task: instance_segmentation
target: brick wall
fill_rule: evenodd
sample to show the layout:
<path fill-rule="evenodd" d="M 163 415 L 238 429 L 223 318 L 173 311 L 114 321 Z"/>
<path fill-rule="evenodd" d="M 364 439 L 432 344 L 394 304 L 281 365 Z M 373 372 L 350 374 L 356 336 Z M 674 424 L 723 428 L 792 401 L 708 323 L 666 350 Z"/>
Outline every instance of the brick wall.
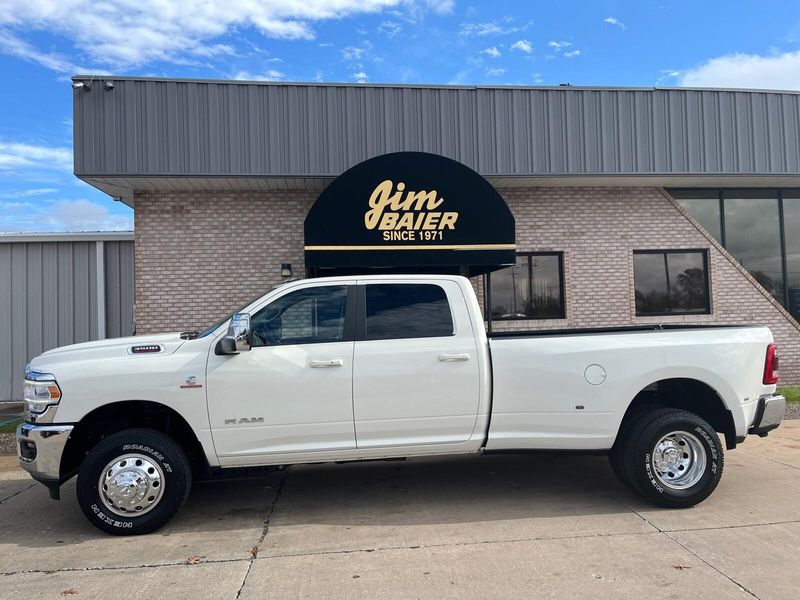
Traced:
<path fill-rule="evenodd" d="M 567 318 L 563 320 L 494 322 L 495 330 L 610 326 L 667 322 L 768 325 L 781 348 L 783 383 L 800 383 L 800 332 L 794 320 L 709 235 L 664 192 L 657 188 L 517 188 L 499 190 L 515 215 L 519 251 L 563 251 Z M 148 193 L 135 198 L 136 254 L 136 320 L 138 333 L 203 327 L 280 281 L 280 263 L 291 262 L 295 274 L 303 276 L 303 220 L 316 195 L 312 192 L 282 192 L 178 193 Z M 709 253 L 712 315 L 635 317 L 633 250 L 707 248 Z M 478 279 L 473 282 L 483 304 L 483 283 Z"/>
<path fill-rule="evenodd" d="M 281 280 L 280 263 L 291 263 L 294 275 L 304 276 L 303 227 L 305 215 L 318 194 L 311 192 L 284 191 L 280 192 L 229 192 L 221 193 L 171 192 L 137 194 L 135 198 L 135 317 L 137 333 L 201 329 L 265 292 Z"/>

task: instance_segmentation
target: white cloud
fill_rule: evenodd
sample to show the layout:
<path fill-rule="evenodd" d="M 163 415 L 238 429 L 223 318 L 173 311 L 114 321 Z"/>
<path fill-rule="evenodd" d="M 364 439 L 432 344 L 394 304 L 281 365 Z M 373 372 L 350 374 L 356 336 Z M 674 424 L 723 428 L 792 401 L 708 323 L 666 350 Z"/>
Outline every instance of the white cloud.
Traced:
<path fill-rule="evenodd" d="M 521 39 L 512 44 L 511 48 L 521 51 L 527 54 L 533 53 L 533 47 L 531 43 L 527 40 Z"/>
<path fill-rule="evenodd" d="M 44 195 L 52 194 L 59 191 L 55 188 L 34 188 L 32 189 L 22 190 L 20 191 L 0 193 L 0 199 L 6 199 L 27 198 Z"/>
<path fill-rule="evenodd" d="M 612 25 L 617 26 L 621 29 L 624 30 L 626 29 L 626 25 L 618 19 L 614 17 L 606 17 L 603 22 Z"/>
<path fill-rule="evenodd" d="M 656 85 L 658 85 L 669 79 L 675 79 L 681 75 L 680 71 L 672 69 L 663 69 L 659 71 L 659 75 L 656 81 Z"/>
<path fill-rule="evenodd" d="M 33 168 L 45 170 L 61 170 L 72 171 L 73 167 L 72 152 L 70 148 L 41 146 L 32 144 L 11 142 L 0 142 L 0 171 Z"/>
<path fill-rule="evenodd" d="M 354 73 L 352 76 L 354 80 L 358 83 L 366 83 L 368 80 L 368 76 L 366 72 L 360 71 L 361 72 Z"/>
<path fill-rule="evenodd" d="M 264 72 L 259 74 L 255 74 L 247 71 L 238 71 L 232 78 L 236 80 L 253 81 L 281 81 L 285 79 L 285 75 L 283 72 L 273 69 L 269 69 Z"/>
<path fill-rule="evenodd" d="M 572 58 L 577 57 L 581 55 L 581 51 L 579 50 L 575 50 L 568 52 L 564 53 L 564 56 L 568 58 Z"/>
<path fill-rule="evenodd" d="M 543 79 L 541 73 L 537 72 L 533 74 L 532 79 L 534 84 L 539 85 L 543 83 Z"/>
<path fill-rule="evenodd" d="M 767 56 L 739 53 L 713 58 L 698 67 L 685 71 L 678 82 L 682 86 L 705 87 L 723 87 L 748 88 L 800 90 L 800 50 Z"/>
<path fill-rule="evenodd" d="M 504 75 L 506 71 L 506 69 L 502 68 L 491 68 L 486 71 L 486 75 L 492 77 L 499 77 Z"/>
<path fill-rule="evenodd" d="M 484 54 L 492 58 L 497 58 L 501 56 L 501 52 L 499 51 L 497 47 L 493 46 L 480 51 L 480 54 Z"/>
<path fill-rule="evenodd" d="M 384 34 L 389 38 L 393 38 L 402 31 L 402 25 L 394 21 L 387 20 L 381 23 L 378 28 L 378 33 Z"/>
<path fill-rule="evenodd" d="M 455 5 L 454 0 L 422 0 L 422 6 L 438 14 L 451 14 Z M 413 2 L 409 3 L 413 5 Z"/>
<path fill-rule="evenodd" d="M 400 5 L 442 14 L 452 10 L 453 0 L 228 0 L 224 2 L 200 0 L 103 0 L 4 0 L 0 18 L 0 51 L 34 61 L 58 72 L 74 72 L 80 70 L 74 62 L 60 55 L 40 51 L 18 34 L 22 31 L 32 34 L 43 31 L 66 37 L 80 53 L 94 63 L 118 68 L 139 66 L 155 61 L 179 61 L 186 56 L 211 57 L 228 54 L 234 51 L 230 44 L 214 42 L 218 38 L 236 32 L 237 28 L 254 28 L 267 38 L 295 40 L 314 39 L 314 23 L 365 13 L 376 13 Z"/>
<path fill-rule="evenodd" d="M 566 48 L 572 46 L 572 42 L 566 41 L 549 41 L 547 45 L 552 48 L 557 52 Z"/>
<path fill-rule="evenodd" d="M 361 62 L 371 47 L 370 43 L 369 48 L 365 46 L 352 46 L 346 47 L 341 50 L 341 54 L 343 59 L 348 62 Z"/>
<path fill-rule="evenodd" d="M 42 52 L 11 33 L 0 29 L 0 52 L 31 62 L 39 64 L 44 67 L 58 72 L 66 73 L 85 72 L 86 69 L 79 67 L 61 55 L 53 53 Z"/>
<path fill-rule="evenodd" d="M 27 202 L 0 202 L 0 231 L 6 232 L 19 231 L 84 231 L 133 230 L 133 212 L 113 213 L 106 207 L 99 203 L 84 199 L 61 199 L 53 202 L 38 204 Z"/>
<path fill-rule="evenodd" d="M 482 22 L 462 23 L 460 29 L 460 34 L 469 37 L 481 37 L 493 35 L 507 35 L 527 30 L 533 23 L 531 20 L 521 25 L 515 25 L 513 17 L 507 16 L 497 20 Z"/>

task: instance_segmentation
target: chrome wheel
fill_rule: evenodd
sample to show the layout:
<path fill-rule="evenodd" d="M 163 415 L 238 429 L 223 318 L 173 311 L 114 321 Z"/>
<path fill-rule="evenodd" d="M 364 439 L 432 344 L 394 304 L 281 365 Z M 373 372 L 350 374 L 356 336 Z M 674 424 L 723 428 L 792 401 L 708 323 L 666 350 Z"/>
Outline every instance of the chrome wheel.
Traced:
<path fill-rule="evenodd" d="M 665 435 L 658 441 L 653 450 L 651 461 L 654 472 L 660 483 L 669 488 L 679 490 L 690 488 L 698 482 L 705 472 L 707 461 L 705 448 L 701 442 L 694 434 L 684 431 L 674 431 Z"/>
<path fill-rule="evenodd" d="M 111 461 L 100 474 L 98 485 L 99 496 L 106 509 L 117 515 L 127 517 L 134 517 L 147 513 L 157 505 L 163 496 L 164 482 L 164 474 L 160 466 L 153 460 L 145 455 L 137 454 L 126 454 Z"/>

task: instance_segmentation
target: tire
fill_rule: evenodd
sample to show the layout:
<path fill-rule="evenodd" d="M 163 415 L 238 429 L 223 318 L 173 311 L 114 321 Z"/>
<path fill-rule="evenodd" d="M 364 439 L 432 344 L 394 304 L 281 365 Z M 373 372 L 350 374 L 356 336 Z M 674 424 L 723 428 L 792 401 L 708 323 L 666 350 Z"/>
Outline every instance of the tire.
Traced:
<path fill-rule="evenodd" d="M 116 535 L 134 535 L 150 533 L 165 525 L 180 509 L 187 499 L 191 486 L 191 467 L 185 453 L 177 443 L 161 432 L 149 429 L 128 429 L 109 436 L 92 449 L 80 467 L 77 483 L 77 495 L 80 508 L 91 523 L 103 531 Z"/>
<path fill-rule="evenodd" d="M 644 497 L 659 506 L 671 508 L 683 508 L 695 505 L 706 499 L 716 488 L 721 478 L 724 465 L 724 452 L 717 433 L 704 419 L 691 412 L 675 409 L 659 409 L 642 415 L 631 429 L 625 447 L 624 462 L 625 470 L 631 486 Z"/>
<path fill-rule="evenodd" d="M 645 416 L 658 409 L 651 405 L 644 405 L 637 408 L 621 425 L 614 444 L 608 454 L 609 462 L 613 471 L 619 480 L 628 487 L 633 487 L 625 462 L 625 456 L 629 451 L 630 439 L 632 431 L 638 431 L 640 427 L 639 421 Z"/>

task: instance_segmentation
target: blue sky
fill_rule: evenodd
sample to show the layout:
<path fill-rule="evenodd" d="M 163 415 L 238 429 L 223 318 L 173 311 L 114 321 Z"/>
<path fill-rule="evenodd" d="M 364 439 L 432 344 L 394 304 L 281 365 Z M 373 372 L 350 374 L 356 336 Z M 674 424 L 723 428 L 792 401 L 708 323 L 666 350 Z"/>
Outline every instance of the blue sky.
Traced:
<path fill-rule="evenodd" d="M 132 211 L 72 176 L 72 92 L 68 78 L 76 73 L 266 80 L 537 85 L 711 86 L 800 89 L 800 2 L 674 1 L 623 1 L 469 2 L 458 0 L 121 0 L 4 0 L 0 23 L 0 232 L 132 229 Z"/>

